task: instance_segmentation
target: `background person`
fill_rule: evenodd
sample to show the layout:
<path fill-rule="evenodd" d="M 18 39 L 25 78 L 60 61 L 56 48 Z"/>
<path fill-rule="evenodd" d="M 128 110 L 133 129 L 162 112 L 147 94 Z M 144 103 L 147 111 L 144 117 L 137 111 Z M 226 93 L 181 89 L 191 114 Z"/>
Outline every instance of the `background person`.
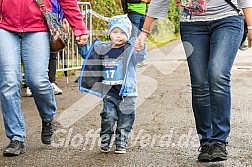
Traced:
<path fill-rule="evenodd" d="M 130 20 L 132 24 L 131 38 L 136 37 L 140 34 L 142 28 L 145 20 L 147 9 L 147 4 L 151 1 L 149 0 L 124 0 L 127 4 L 128 10 L 127 8 L 127 13 L 128 17 Z M 137 63 L 138 68 L 143 66 L 148 64 L 144 61 Z"/>
<path fill-rule="evenodd" d="M 56 81 L 56 75 L 57 61 L 58 53 L 60 56 L 62 60 L 63 55 L 62 57 L 63 52 L 62 51 L 60 52 L 52 52 L 50 53 L 49 66 L 48 65 L 49 71 L 48 70 L 49 81 L 50 81 L 54 91 L 55 96 L 56 95 L 60 95 L 64 92 L 57 86 Z M 64 13 L 58 2 L 58 0 L 51 0 L 52 8 L 52 12 L 53 12 L 58 14 L 58 20 L 61 21 L 62 21 L 63 25 L 64 28 L 67 33 L 69 30 L 69 24 L 66 18 L 64 18 Z M 28 86 L 26 89 L 26 95 L 27 97 L 31 97 L 32 96 L 32 92 Z"/>
<path fill-rule="evenodd" d="M 231 94 L 230 87 L 230 75 L 232 66 L 236 55 L 240 45 L 243 33 L 243 16 L 239 15 L 227 2 L 219 0 L 213 0 L 209 1 L 201 0 L 192 4 L 188 3 L 182 4 L 186 1 L 181 1 L 180 5 L 182 9 L 180 20 L 180 27 L 181 37 L 186 55 L 190 73 L 192 92 L 192 103 L 193 111 L 196 123 L 196 130 L 200 137 L 200 143 L 201 147 L 198 161 L 219 161 L 227 159 L 227 153 L 226 149 L 227 141 L 230 131 Z M 170 1 L 164 0 L 158 1 L 151 1 L 146 19 L 144 24 L 143 29 L 135 43 L 136 49 L 142 49 L 147 37 L 154 25 L 157 18 L 166 18 L 168 6 Z M 236 0 L 238 6 L 243 9 L 249 30 L 248 35 L 249 46 L 251 46 L 252 34 L 252 0 Z"/>
<path fill-rule="evenodd" d="M 59 52 L 52 52 L 50 53 L 49 66 L 49 73 L 48 71 L 49 81 L 50 81 L 53 88 L 54 92 L 55 95 L 59 95 L 63 93 L 63 91 L 57 86 L 56 81 L 56 73 L 57 61 L 58 53 L 60 56 L 62 61 L 63 59 L 63 51 Z M 58 13 L 58 20 L 63 22 L 63 28 L 66 30 L 64 31 L 69 33 L 69 24 L 67 20 L 64 16 L 64 14 L 63 10 L 58 2 L 58 0 L 51 0 L 52 4 L 52 12 L 57 13 Z M 64 64 L 65 67 L 67 67 L 67 64 Z"/>

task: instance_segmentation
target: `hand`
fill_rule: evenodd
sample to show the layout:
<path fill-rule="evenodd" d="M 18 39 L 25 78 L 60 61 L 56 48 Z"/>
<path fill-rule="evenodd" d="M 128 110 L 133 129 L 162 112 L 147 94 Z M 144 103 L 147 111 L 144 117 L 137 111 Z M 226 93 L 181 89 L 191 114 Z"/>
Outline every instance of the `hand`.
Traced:
<path fill-rule="evenodd" d="M 69 33 L 69 24 L 67 20 L 67 19 L 64 18 L 62 21 L 63 29 L 66 33 Z"/>
<path fill-rule="evenodd" d="M 82 35 L 75 38 L 75 40 L 76 40 L 78 45 L 81 46 L 83 46 L 87 44 L 88 39 L 89 35 Z"/>
<path fill-rule="evenodd" d="M 147 33 L 143 32 L 142 31 L 136 40 L 134 44 L 135 49 L 136 51 L 140 51 L 144 49 L 144 45 L 145 41 L 147 38 Z"/>

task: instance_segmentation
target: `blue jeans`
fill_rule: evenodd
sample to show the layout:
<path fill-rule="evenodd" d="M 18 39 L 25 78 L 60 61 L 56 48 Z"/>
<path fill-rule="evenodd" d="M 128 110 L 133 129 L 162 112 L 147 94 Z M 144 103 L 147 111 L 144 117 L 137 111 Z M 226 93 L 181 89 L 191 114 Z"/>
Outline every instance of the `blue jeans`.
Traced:
<path fill-rule="evenodd" d="M 145 15 L 139 14 L 138 14 L 134 12 L 135 13 L 128 13 L 128 17 L 130 20 L 132 24 L 131 38 L 134 37 L 138 37 L 138 35 L 139 35 L 144 23 L 145 19 Z"/>
<path fill-rule="evenodd" d="M 108 145 L 109 145 L 111 141 L 112 137 L 114 133 L 114 126 L 116 121 L 117 121 L 116 134 L 115 139 L 115 143 L 117 146 L 121 146 L 125 147 L 127 145 L 128 141 L 128 136 L 132 128 L 135 119 L 136 101 L 136 97 L 126 97 L 122 100 L 117 99 L 110 96 L 106 96 L 103 100 L 104 104 L 103 106 L 103 110 L 100 115 L 101 117 L 101 130 L 100 134 L 101 138 L 101 145 L 102 143 L 104 147 L 106 143 Z"/>
<path fill-rule="evenodd" d="M 48 32 L 17 33 L 4 30 L 5 29 L 0 29 L 0 92 L 2 112 L 7 137 L 11 140 L 16 140 L 23 141 L 25 137 L 25 124 L 21 109 L 20 96 L 20 89 L 22 80 L 21 63 L 21 56 L 23 61 L 25 74 L 26 83 L 30 88 L 32 90 L 35 102 L 40 115 L 43 121 L 47 122 L 53 119 L 56 109 L 56 105 L 52 88 L 48 78 L 48 67 L 50 51 Z"/>
<path fill-rule="evenodd" d="M 243 31 L 243 18 L 240 16 L 231 16 L 219 20 L 187 23 L 181 22 L 181 36 L 186 54 L 191 78 L 192 96 L 192 105 L 196 123 L 196 128 L 199 135 L 201 144 L 218 141 L 223 143 L 227 143 L 227 138 L 230 132 L 231 95 L 230 90 L 230 77 L 231 69 L 239 47 L 242 37 Z"/>

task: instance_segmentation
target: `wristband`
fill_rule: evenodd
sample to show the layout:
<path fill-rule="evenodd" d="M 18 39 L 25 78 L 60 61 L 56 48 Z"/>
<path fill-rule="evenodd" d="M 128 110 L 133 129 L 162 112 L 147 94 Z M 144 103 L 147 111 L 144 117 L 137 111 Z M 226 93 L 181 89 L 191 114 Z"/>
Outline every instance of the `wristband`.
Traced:
<path fill-rule="evenodd" d="M 152 32 L 147 30 L 146 30 L 142 28 L 141 31 L 146 33 L 149 34 Z"/>
<path fill-rule="evenodd" d="M 248 31 L 249 30 L 252 30 L 252 26 L 247 26 Z"/>

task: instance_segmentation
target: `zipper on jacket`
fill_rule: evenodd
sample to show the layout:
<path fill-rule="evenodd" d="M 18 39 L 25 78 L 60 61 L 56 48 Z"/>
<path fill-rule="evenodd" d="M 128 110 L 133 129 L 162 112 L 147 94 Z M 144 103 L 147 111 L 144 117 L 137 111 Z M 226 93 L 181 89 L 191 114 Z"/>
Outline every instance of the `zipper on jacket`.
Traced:
<path fill-rule="evenodd" d="M 0 13 L 0 24 L 2 22 L 3 14 L 2 15 L 3 7 L 3 0 L 1 0 Z"/>
<path fill-rule="evenodd" d="M 131 49 L 129 55 L 131 56 L 127 57 L 126 67 L 125 72 L 125 76 L 123 81 L 122 86 L 119 93 L 120 96 L 124 96 L 123 92 L 124 94 L 123 90 L 123 86 L 125 86 L 125 84 L 127 77 L 128 66 L 132 55 L 133 53 L 132 46 L 133 47 L 131 44 L 132 43 L 128 43 L 131 45 L 128 47 L 132 47 L 130 48 Z"/>

